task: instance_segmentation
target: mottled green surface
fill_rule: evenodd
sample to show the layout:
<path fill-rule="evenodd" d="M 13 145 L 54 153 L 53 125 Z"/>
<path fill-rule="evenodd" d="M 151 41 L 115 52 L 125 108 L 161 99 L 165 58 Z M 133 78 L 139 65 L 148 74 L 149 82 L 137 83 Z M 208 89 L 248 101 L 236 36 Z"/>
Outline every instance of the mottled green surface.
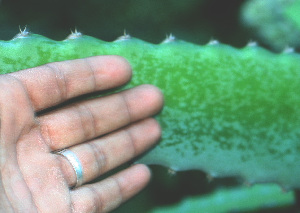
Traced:
<path fill-rule="evenodd" d="M 299 140 L 300 128 L 300 55 L 292 53 L 286 54 L 274 54 L 253 45 L 238 50 L 226 45 L 216 44 L 200 46 L 182 41 L 174 41 L 157 45 L 151 44 L 134 38 L 112 42 L 106 42 L 87 36 L 57 42 L 38 35 L 31 35 L 9 41 L 0 41 L 0 65 L 2 73 L 10 72 L 51 62 L 97 55 L 117 54 L 126 57 L 133 66 L 134 76 L 129 86 L 145 83 L 153 84 L 161 88 L 165 96 L 165 107 L 162 113 L 157 117 L 163 127 L 163 137 L 161 143 L 140 161 L 149 164 L 160 164 L 176 170 L 200 169 L 207 172 L 212 176 L 242 176 L 248 183 L 263 182 L 276 182 L 287 188 L 300 188 L 300 145 Z"/>

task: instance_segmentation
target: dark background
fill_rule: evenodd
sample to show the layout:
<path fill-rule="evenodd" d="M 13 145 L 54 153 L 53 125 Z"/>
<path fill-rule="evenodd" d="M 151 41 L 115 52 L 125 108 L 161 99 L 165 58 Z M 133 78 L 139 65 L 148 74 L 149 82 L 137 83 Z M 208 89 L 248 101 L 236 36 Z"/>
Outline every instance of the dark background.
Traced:
<path fill-rule="evenodd" d="M 224 1 L 216 0 L 187 0 L 183 1 L 169 0 L 153 0 L 149 1 L 139 0 L 32 0 L 2 0 L 0 7 L 0 40 L 10 40 L 19 30 L 19 26 L 23 29 L 27 24 L 27 28 L 34 33 L 41 34 L 56 40 L 61 40 L 67 37 L 71 30 L 77 29 L 82 33 L 96 37 L 106 41 L 111 41 L 122 35 L 125 29 L 132 36 L 154 43 L 159 43 L 165 38 L 166 34 L 172 33 L 178 38 L 192 42 L 202 44 L 207 42 L 213 38 L 235 46 L 244 46 L 251 38 L 246 30 L 242 28 L 239 22 L 239 9 L 244 0 L 228 0 Z"/>

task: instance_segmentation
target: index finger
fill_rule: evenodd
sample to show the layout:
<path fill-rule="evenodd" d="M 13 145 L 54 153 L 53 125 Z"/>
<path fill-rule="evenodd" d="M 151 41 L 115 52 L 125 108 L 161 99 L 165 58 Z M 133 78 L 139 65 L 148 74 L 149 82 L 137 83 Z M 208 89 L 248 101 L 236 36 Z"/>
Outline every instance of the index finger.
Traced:
<path fill-rule="evenodd" d="M 10 75 L 18 79 L 24 86 L 27 91 L 29 99 L 31 100 L 32 105 L 36 111 L 40 111 L 49 107 L 54 106 L 67 100 L 81 95 L 97 91 L 105 90 L 120 86 L 126 83 L 131 77 L 131 68 L 127 60 L 119 56 L 96 56 L 94 57 L 51 63 L 41 66 L 24 70 L 9 74 Z"/>

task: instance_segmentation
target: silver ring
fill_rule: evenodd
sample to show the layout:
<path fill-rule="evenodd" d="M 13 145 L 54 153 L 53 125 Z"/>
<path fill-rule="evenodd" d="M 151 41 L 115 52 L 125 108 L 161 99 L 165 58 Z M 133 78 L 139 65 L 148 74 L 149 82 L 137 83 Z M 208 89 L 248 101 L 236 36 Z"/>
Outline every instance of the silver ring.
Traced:
<path fill-rule="evenodd" d="M 75 153 L 67 149 L 63 149 L 56 152 L 54 153 L 60 155 L 64 157 L 69 161 L 73 168 L 76 174 L 76 185 L 72 188 L 74 188 L 78 187 L 82 185 L 84 180 L 83 175 L 83 168 L 81 163 L 78 158 L 75 154 Z"/>

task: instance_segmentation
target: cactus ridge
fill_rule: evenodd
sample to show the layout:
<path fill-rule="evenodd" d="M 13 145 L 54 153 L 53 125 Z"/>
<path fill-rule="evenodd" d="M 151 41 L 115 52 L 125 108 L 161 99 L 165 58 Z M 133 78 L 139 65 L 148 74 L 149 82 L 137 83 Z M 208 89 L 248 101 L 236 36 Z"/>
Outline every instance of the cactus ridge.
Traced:
<path fill-rule="evenodd" d="M 76 31 L 62 41 L 56 41 L 24 30 L 13 39 L 9 41 L 0 41 L 0 59 L 1 73 L 7 73 L 52 62 L 87 57 L 97 55 L 120 55 L 126 58 L 132 65 L 134 74 L 133 78 L 127 88 L 146 83 L 155 85 L 161 89 L 165 96 L 165 108 L 157 117 L 163 129 L 162 141 L 152 150 L 140 159 L 141 163 L 163 165 L 175 171 L 198 169 L 207 172 L 210 177 L 240 176 L 251 184 L 259 182 L 276 182 L 287 189 L 294 188 L 300 188 L 300 95 L 300 55 L 292 51 L 285 51 L 280 54 L 273 53 L 258 46 L 255 42 L 251 42 L 243 48 L 239 49 L 213 41 L 203 46 L 190 43 L 176 39 L 173 35 L 168 36 L 161 44 L 151 44 L 125 34 L 114 42 L 106 42 L 80 33 Z"/>

